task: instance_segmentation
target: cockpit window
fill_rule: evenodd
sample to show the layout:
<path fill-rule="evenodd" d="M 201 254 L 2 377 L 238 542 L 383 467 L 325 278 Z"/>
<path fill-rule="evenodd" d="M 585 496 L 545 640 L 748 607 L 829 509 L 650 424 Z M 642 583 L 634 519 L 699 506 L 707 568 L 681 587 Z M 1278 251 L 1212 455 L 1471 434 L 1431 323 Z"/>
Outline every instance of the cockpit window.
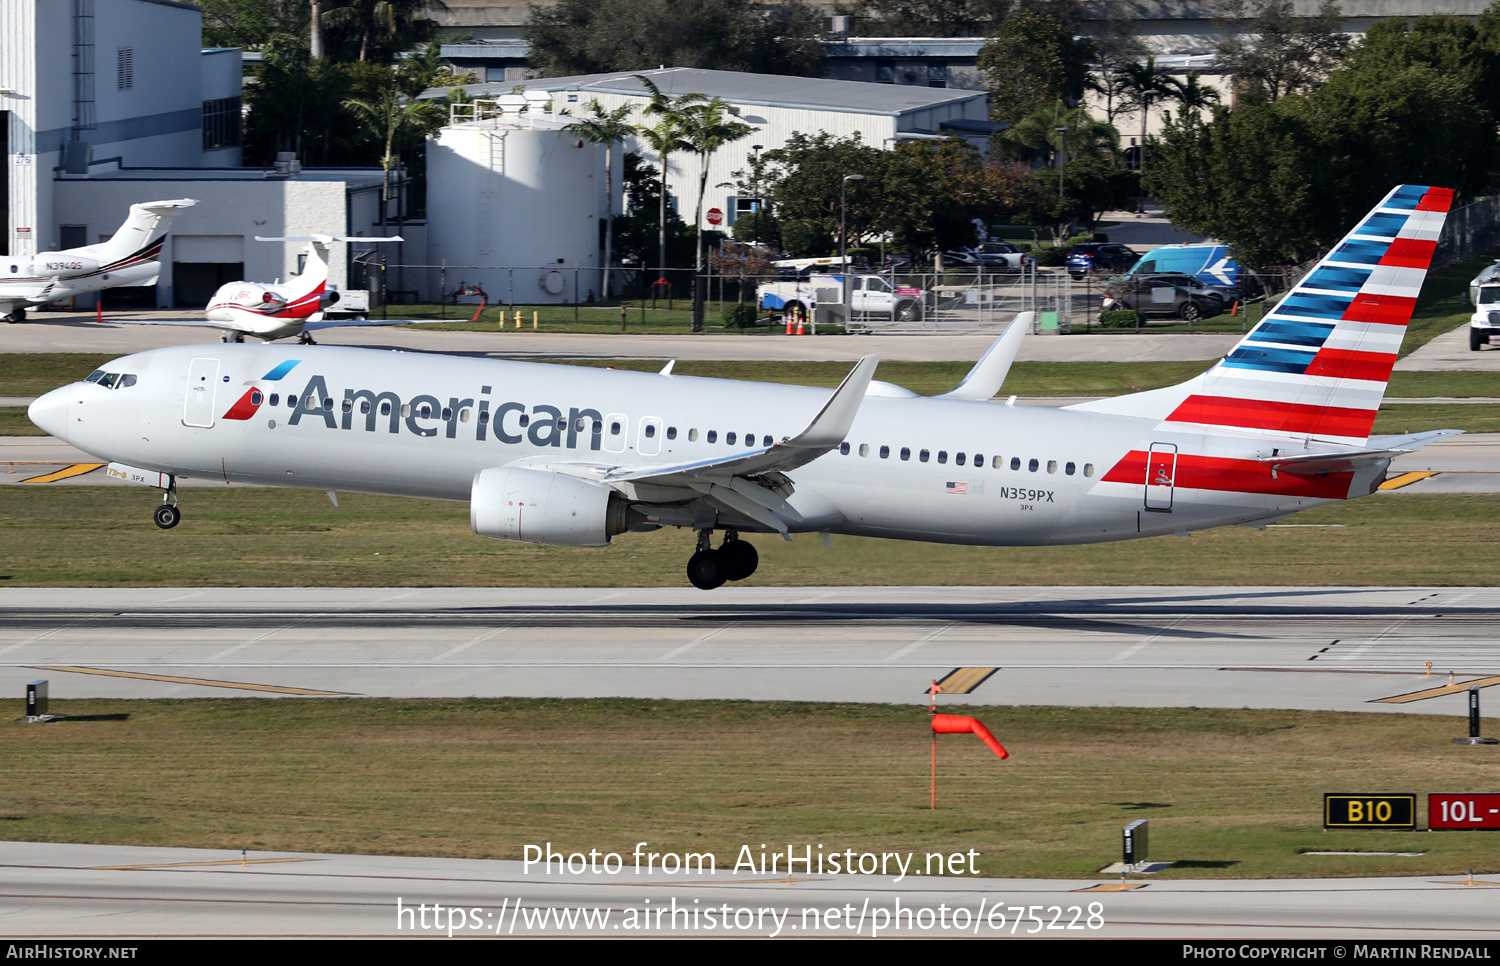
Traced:
<path fill-rule="evenodd" d="M 127 388 L 135 385 L 138 377 L 134 374 L 111 373 L 104 370 L 97 370 L 86 377 L 85 382 L 95 383 L 107 389 L 118 389 Z"/>

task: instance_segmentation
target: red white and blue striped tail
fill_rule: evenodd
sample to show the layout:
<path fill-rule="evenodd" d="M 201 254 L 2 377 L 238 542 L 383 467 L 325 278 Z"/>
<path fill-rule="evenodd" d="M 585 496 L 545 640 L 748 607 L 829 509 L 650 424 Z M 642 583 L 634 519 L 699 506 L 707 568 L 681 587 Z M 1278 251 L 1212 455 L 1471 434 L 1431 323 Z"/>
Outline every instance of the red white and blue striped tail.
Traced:
<path fill-rule="evenodd" d="M 1454 194 L 1451 189 L 1401 185 L 1393 190 L 1281 300 L 1231 352 L 1205 374 L 1179 386 L 1078 407 L 1162 418 L 1164 427 L 1186 431 L 1293 437 L 1361 444 L 1368 438 Z"/>

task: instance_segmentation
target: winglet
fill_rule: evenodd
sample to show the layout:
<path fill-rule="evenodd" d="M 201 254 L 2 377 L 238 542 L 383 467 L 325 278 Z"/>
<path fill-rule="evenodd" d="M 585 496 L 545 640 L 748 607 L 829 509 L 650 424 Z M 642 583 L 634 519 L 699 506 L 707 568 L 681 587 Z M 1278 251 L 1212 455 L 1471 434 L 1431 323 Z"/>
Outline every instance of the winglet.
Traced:
<path fill-rule="evenodd" d="M 879 361 L 879 354 L 871 354 L 863 357 L 845 378 L 827 402 L 804 430 L 796 436 L 783 441 L 777 445 L 805 449 L 831 449 L 844 441 L 856 416 Z"/>
<path fill-rule="evenodd" d="M 1023 340 L 1035 319 L 1035 312 L 1020 312 L 1000 337 L 954 389 L 934 398 L 976 401 L 986 401 L 993 398 L 999 391 L 1017 355 Z"/>

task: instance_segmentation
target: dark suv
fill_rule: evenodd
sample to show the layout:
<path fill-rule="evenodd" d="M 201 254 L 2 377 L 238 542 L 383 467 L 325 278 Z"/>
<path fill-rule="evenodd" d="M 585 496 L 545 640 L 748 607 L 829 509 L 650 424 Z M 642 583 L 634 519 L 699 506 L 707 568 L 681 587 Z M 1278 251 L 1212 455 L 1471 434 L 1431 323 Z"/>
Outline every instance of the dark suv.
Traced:
<path fill-rule="evenodd" d="M 1133 309 L 1149 317 L 1174 318 L 1192 321 L 1221 314 L 1229 305 L 1223 293 L 1188 276 L 1179 274 L 1134 276 L 1118 280 L 1109 284 L 1104 291 L 1103 306 L 1104 310 Z"/>
<path fill-rule="evenodd" d="M 1122 273 L 1129 270 L 1142 256 L 1123 244 L 1106 243 L 1081 243 L 1074 246 L 1067 259 L 1066 266 L 1068 273 L 1076 278 L 1095 272 Z"/>

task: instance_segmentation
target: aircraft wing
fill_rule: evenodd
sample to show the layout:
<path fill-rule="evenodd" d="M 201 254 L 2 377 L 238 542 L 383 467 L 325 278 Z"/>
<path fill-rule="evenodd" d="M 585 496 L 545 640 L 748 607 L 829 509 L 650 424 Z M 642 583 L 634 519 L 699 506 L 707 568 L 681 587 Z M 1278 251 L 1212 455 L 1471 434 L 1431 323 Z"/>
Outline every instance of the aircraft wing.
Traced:
<path fill-rule="evenodd" d="M 205 319 L 163 319 L 120 317 L 111 317 L 106 320 L 106 324 L 152 325 L 198 327 L 250 333 L 254 332 L 251 328 L 228 322 L 212 321 Z"/>
<path fill-rule="evenodd" d="M 792 493 L 790 482 L 782 473 L 804 465 L 838 447 L 846 438 L 880 359 L 874 354 L 863 357 L 802 432 L 767 447 L 749 449 L 724 457 L 665 466 L 624 467 L 604 473 L 601 483 L 642 483 L 692 489 L 725 507 L 759 522 L 787 536 L 787 521 L 800 522 L 803 517 L 784 499 Z"/>
<path fill-rule="evenodd" d="M 1370 448 L 1351 448 L 1326 452 L 1261 458 L 1259 462 L 1277 472 L 1283 472 L 1299 475 L 1320 475 L 1339 472 L 1348 472 L 1362 466 L 1391 459 L 1410 453 L 1432 442 L 1462 434 L 1463 430 L 1439 430 L 1401 436 L 1370 438 Z"/>
<path fill-rule="evenodd" d="M 443 319 L 436 318 L 424 319 L 376 319 L 366 318 L 332 319 L 325 318 L 315 321 L 307 321 L 302 326 L 303 331 L 309 331 L 348 326 L 382 326 L 436 324 L 467 321 L 461 318 Z"/>

